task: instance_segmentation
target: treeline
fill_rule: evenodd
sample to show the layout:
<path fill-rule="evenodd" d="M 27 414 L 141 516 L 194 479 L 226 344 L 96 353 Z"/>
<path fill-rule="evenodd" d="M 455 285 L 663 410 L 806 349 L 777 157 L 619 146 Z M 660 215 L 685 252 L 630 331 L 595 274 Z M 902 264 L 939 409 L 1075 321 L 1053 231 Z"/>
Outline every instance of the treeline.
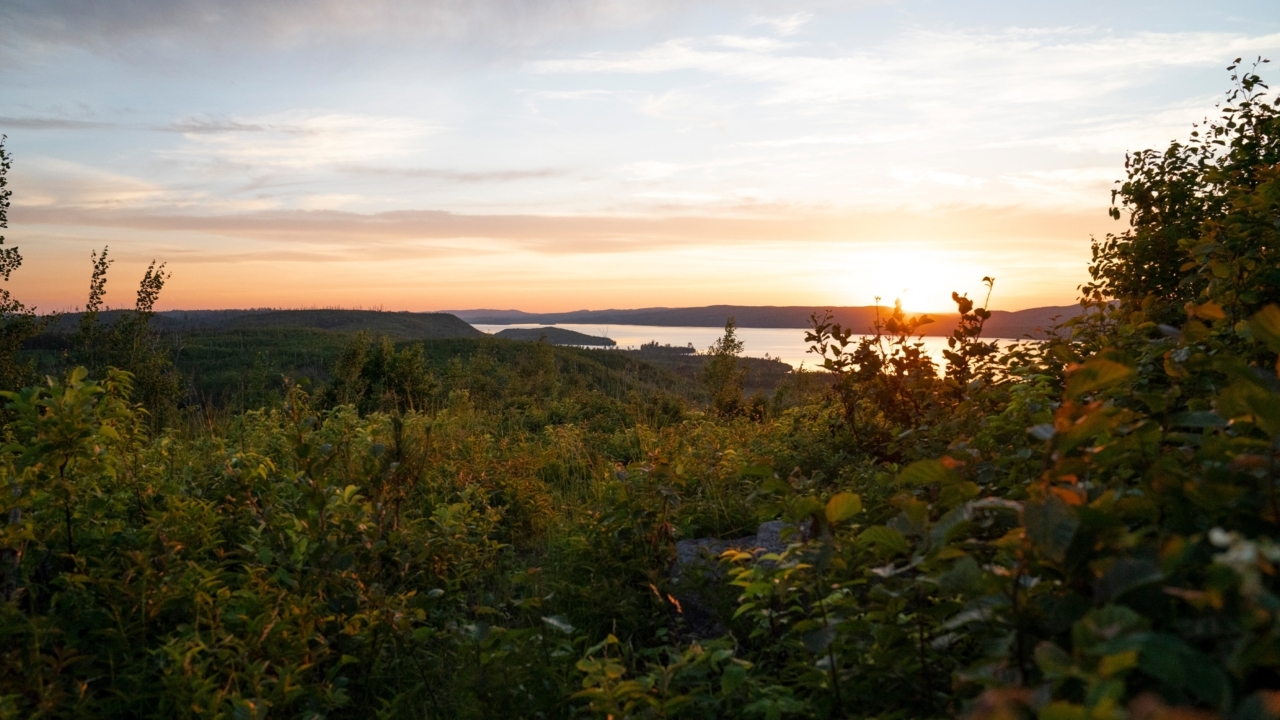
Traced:
<path fill-rule="evenodd" d="M 1222 115 L 1166 149 L 1131 153 L 1111 210 L 1128 228 L 1095 243 L 1079 313 L 1041 342 L 998 346 L 983 338 L 990 311 L 962 295 L 943 368 L 931 362 L 918 336 L 931 320 L 888 310 L 866 339 L 832 318 L 815 316 L 807 337 L 826 372 L 793 379 L 788 401 L 752 411 L 732 325 L 710 351 L 697 390 L 617 353 L 603 375 L 585 362 L 596 354 L 534 343 L 455 347 L 453 380 L 431 369 L 431 348 L 363 337 L 340 350 L 327 384 L 286 387 L 279 403 L 210 421 L 204 428 L 160 423 L 135 397 L 145 381 L 106 363 L 8 393 L 0 549 L 0 717 L 719 717 L 1234 718 L 1280 717 L 1280 587 L 1277 583 L 1280 453 L 1280 107 L 1254 70 L 1235 66 Z M 739 543 L 702 568 L 672 572 L 680 539 L 745 537 L 771 520 L 785 520 L 786 550 L 765 554 Z M 113 359 L 142 343 L 99 343 Z"/>

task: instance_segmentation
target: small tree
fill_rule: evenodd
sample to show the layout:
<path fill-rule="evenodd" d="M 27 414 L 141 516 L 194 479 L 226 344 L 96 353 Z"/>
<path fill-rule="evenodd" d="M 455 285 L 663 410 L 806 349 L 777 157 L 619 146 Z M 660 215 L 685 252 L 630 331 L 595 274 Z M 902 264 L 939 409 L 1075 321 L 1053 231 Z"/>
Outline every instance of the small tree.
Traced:
<path fill-rule="evenodd" d="M 325 393 L 327 401 L 335 405 L 353 405 L 362 413 L 379 411 L 402 412 L 422 408 L 436 385 L 433 377 L 428 373 L 422 343 L 417 343 L 398 350 L 390 338 L 385 336 L 373 337 L 361 330 L 351 339 L 338 358 L 332 379 Z"/>
<path fill-rule="evenodd" d="M 723 336 L 713 343 L 707 351 L 709 357 L 702 369 L 702 379 L 709 392 L 712 410 L 718 414 L 727 415 L 735 414 L 741 411 L 746 372 L 739 365 L 738 359 L 741 355 L 745 344 L 736 338 L 736 323 L 734 317 L 728 317 Z"/>
<path fill-rule="evenodd" d="M 6 288 L 0 286 L 0 389 L 14 389 L 28 383 L 33 373 L 33 363 L 20 361 L 17 356 L 25 341 L 39 333 L 41 326 L 33 312 L 12 296 Z M 7 173 L 11 166 L 11 157 L 7 152 L 4 145 L 7 136 L 0 135 L 0 229 L 7 228 L 7 212 L 11 202 L 12 191 L 8 189 Z M 18 247 L 4 247 L 4 237 L 0 234 L 0 275 L 6 283 L 13 272 L 21 266 L 22 258 Z"/>
<path fill-rule="evenodd" d="M 182 386 L 181 376 L 173 365 L 170 350 L 150 323 L 156 314 L 155 307 L 168 276 L 164 264 L 158 265 L 153 261 L 148 267 L 140 283 L 133 311 L 122 312 L 109 323 L 103 323 L 100 315 L 106 290 L 107 272 L 113 261 L 108 256 L 108 248 L 104 247 L 103 252 L 92 254 L 93 268 L 87 304 L 81 318 L 75 344 L 79 362 L 87 367 L 94 376 L 103 377 L 111 367 L 127 371 L 134 376 L 134 396 L 150 413 L 153 426 L 162 427 L 177 409 Z"/>

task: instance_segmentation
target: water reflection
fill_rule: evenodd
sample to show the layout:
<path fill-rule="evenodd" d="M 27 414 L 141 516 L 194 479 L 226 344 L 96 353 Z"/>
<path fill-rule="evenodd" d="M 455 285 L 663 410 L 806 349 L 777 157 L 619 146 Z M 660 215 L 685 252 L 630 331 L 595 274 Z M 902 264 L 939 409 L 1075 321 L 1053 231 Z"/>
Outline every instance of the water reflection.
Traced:
<path fill-rule="evenodd" d="M 620 349 L 634 349 L 647 342 L 683 346 L 691 344 L 700 352 L 704 352 L 723 332 L 722 328 L 704 327 L 679 327 L 632 325 L 556 324 L 557 327 L 597 336 L 606 336 L 616 341 Z M 744 355 L 752 357 L 776 357 L 798 369 L 802 362 L 806 368 L 814 368 L 822 362 L 815 355 L 807 352 L 808 347 L 804 340 L 805 330 L 796 328 L 738 328 L 738 337 L 744 342 Z M 941 368 L 944 363 L 942 352 L 947 346 L 945 337 L 924 337 L 925 349 Z M 494 333 L 507 328 L 524 328 L 544 326 L 546 324 L 531 323 L 527 324 L 499 325 L 478 324 L 474 327 L 488 333 Z"/>

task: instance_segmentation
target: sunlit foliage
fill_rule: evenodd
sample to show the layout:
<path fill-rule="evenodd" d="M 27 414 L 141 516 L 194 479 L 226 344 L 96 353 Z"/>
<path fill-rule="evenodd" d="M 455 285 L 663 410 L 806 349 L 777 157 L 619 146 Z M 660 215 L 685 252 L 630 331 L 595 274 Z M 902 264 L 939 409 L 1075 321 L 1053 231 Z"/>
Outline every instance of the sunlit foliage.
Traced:
<path fill-rule="evenodd" d="M 1278 106 L 1253 70 L 1240 72 L 1220 119 L 1198 128 L 1190 143 L 1132 155 L 1118 198 L 1131 226 L 1097 245 L 1081 314 L 1043 341 L 998 345 L 982 339 L 987 304 L 954 295 L 961 317 L 939 369 L 923 350 L 918 331 L 931 320 L 893 309 L 864 337 L 817 314 L 808 337 L 824 371 L 796 376 L 767 404 L 744 403 L 733 322 L 710 352 L 699 389 L 618 353 L 486 340 L 401 345 L 364 335 L 351 339 L 314 392 L 286 377 L 260 396 L 263 407 L 190 422 L 160 418 L 141 385 L 157 349 L 143 329 L 155 297 L 139 295 L 135 325 L 84 326 L 138 340 L 141 356 L 119 352 L 7 393 L 0 546 L 0 717 L 636 717 L 672 717 L 1272 718 L 1280 716 L 1280 541 L 1280 359 Z M 767 554 L 737 541 L 709 569 L 672 578 L 678 540 L 751 538 L 762 521 L 785 520 L 786 549 Z M 160 292 L 163 271 L 153 267 L 143 285 Z"/>

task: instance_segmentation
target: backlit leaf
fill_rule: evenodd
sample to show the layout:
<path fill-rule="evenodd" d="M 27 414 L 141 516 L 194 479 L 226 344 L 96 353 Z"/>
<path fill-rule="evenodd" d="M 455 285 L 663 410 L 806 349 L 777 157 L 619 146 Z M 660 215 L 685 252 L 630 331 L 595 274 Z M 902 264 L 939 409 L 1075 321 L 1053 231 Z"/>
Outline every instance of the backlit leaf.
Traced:
<path fill-rule="evenodd" d="M 1188 302 L 1186 305 L 1186 309 L 1189 315 L 1210 321 L 1221 320 L 1226 317 L 1224 310 L 1218 303 L 1210 301 L 1199 305 Z"/>
<path fill-rule="evenodd" d="M 915 462 L 910 465 L 901 472 L 898 477 L 899 482 L 909 485 L 922 485 L 945 482 L 951 477 L 951 473 L 942 462 L 938 460 L 929 459 Z"/>
<path fill-rule="evenodd" d="M 1066 394 L 1071 397 L 1078 397 L 1082 395 L 1111 387 L 1125 380 L 1133 374 L 1133 370 L 1126 365 L 1101 357 L 1096 356 L 1071 370 L 1066 383 Z"/>
<path fill-rule="evenodd" d="M 1050 494 L 1041 501 L 1028 501 L 1023 508 L 1023 523 L 1028 535 L 1036 549 L 1055 562 L 1062 561 L 1079 525 L 1079 520 L 1070 506 L 1055 495 Z"/>
<path fill-rule="evenodd" d="M 826 505 L 825 512 L 828 522 L 834 524 L 851 518 L 862 510 L 862 504 L 859 495 L 847 492 L 841 492 L 833 496 Z"/>
<path fill-rule="evenodd" d="M 1249 326 L 1254 337 L 1263 342 L 1274 352 L 1280 352 L 1280 308 L 1273 304 L 1265 307 L 1249 320 Z"/>

